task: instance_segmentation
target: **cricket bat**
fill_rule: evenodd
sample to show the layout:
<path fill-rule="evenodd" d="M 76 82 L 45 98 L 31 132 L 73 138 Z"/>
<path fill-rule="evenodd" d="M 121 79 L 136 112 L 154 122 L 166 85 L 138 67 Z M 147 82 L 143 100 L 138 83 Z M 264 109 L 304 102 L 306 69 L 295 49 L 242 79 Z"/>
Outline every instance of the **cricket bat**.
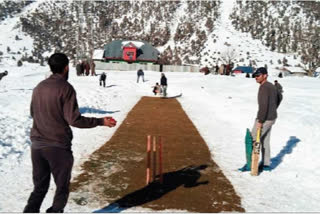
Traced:
<path fill-rule="evenodd" d="M 260 146 L 261 148 L 260 137 L 261 129 L 260 127 L 257 131 L 257 135 L 256 140 L 253 144 L 252 158 L 251 165 L 251 175 L 253 176 L 257 176 L 258 174 L 258 169 L 260 153 Z"/>

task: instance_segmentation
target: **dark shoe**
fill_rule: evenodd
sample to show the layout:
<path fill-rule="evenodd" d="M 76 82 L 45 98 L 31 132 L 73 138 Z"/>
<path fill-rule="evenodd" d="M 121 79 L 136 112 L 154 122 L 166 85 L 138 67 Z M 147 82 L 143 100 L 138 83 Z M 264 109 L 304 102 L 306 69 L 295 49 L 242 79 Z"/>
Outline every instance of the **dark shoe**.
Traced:
<path fill-rule="evenodd" d="M 251 170 L 247 165 L 246 163 L 243 167 L 238 169 L 240 172 L 246 172 Z"/>
<path fill-rule="evenodd" d="M 259 165 L 259 170 L 260 172 L 265 171 L 271 171 L 272 170 L 270 166 L 266 165 Z"/>
<path fill-rule="evenodd" d="M 38 213 L 41 211 L 39 209 L 30 207 L 28 205 L 24 208 L 23 213 Z"/>
<path fill-rule="evenodd" d="M 271 170 L 270 166 L 263 166 L 263 171 L 271 171 Z"/>
<path fill-rule="evenodd" d="M 47 209 L 46 212 L 47 213 L 63 213 L 64 210 L 55 210 L 51 207 Z"/>

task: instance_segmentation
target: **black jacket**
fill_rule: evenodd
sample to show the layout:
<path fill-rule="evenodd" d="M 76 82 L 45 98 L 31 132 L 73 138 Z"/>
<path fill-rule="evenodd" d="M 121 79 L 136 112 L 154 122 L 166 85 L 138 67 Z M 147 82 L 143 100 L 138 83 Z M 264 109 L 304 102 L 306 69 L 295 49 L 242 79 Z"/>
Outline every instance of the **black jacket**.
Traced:
<path fill-rule="evenodd" d="M 101 74 L 100 79 L 100 81 L 105 81 L 106 79 L 106 74 Z"/>
<path fill-rule="evenodd" d="M 164 76 L 162 76 L 161 79 L 160 83 L 161 81 L 161 85 L 166 86 L 167 86 L 167 78 Z"/>
<path fill-rule="evenodd" d="M 138 76 L 143 76 L 144 74 L 143 70 L 139 69 L 137 73 Z"/>

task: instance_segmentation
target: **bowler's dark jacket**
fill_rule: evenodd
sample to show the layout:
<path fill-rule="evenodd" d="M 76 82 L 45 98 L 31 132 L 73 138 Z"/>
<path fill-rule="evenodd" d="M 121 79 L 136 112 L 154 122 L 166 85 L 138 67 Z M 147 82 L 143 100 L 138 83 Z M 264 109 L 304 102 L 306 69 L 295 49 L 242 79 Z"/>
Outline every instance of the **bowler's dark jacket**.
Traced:
<path fill-rule="evenodd" d="M 39 83 L 33 91 L 31 105 L 31 115 L 33 118 L 33 126 L 31 130 L 31 134 L 32 148 L 54 147 L 58 147 L 67 149 L 71 149 L 71 141 L 73 137 L 72 131 L 69 125 L 80 128 L 88 128 L 95 127 L 99 125 L 103 125 L 103 118 L 100 119 L 96 118 L 89 118 L 81 116 L 79 111 L 76 97 L 76 93 L 72 85 L 65 80 L 63 76 L 59 74 L 53 74 L 48 78 Z"/>
<path fill-rule="evenodd" d="M 275 120 L 277 117 L 277 110 L 278 104 L 277 106 L 278 101 L 277 94 L 277 90 L 275 86 L 271 83 L 267 81 L 259 87 L 258 98 L 258 104 L 259 108 L 258 110 L 257 117 L 258 121 L 262 123 L 266 121 L 267 120 Z"/>

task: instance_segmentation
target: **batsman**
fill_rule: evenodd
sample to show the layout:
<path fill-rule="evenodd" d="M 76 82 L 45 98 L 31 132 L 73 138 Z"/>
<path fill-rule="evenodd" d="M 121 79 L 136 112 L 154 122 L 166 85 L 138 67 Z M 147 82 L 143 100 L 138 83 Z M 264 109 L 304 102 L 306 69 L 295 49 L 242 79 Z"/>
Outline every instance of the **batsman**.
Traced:
<path fill-rule="evenodd" d="M 271 171 L 270 148 L 270 139 L 272 126 L 275 124 L 277 118 L 278 98 L 277 94 L 277 90 L 273 84 L 267 81 L 268 76 L 268 72 L 266 68 L 260 66 L 253 75 L 256 81 L 260 85 L 258 93 L 258 111 L 257 115 L 252 131 L 252 138 L 255 142 L 253 144 L 252 162 L 251 169 L 251 175 L 257 175 L 259 167 L 259 171 Z M 261 148 L 262 160 L 259 166 L 259 154 Z"/>

